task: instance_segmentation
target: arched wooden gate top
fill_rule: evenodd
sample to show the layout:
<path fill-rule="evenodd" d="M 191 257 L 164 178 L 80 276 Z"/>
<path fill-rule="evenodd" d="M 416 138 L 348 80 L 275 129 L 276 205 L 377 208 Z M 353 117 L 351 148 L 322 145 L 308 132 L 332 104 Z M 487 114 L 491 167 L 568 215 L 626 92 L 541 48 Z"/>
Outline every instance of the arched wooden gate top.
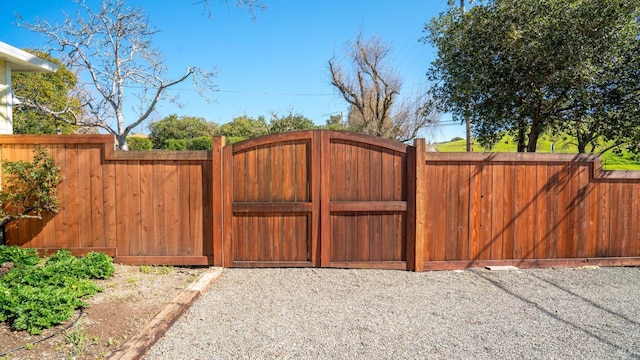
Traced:
<path fill-rule="evenodd" d="M 407 219 L 412 207 L 409 190 L 412 174 L 410 163 L 416 151 L 412 146 L 391 140 L 357 133 L 327 130 L 308 130 L 262 136 L 229 145 L 224 148 L 225 200 L 225 267 L 309 266 L 393 268 L 407 268 Z"/>
<path fill-rule="evenodd" d="M 267 145 L 282 142 L 295 141 L 319 137 L 323 134 L 328 138 L 356 142 L 376 146 L 390 150 L 405 153 L 411 145 L 388 139 L 365 134 L 345 131 L 325 130 L 302 130 L 283 133 L 265 135 L 258 137 L 252 138 L 236 143 L 228 145 L 233 147 L 233 152 L 236 152 Z"/>

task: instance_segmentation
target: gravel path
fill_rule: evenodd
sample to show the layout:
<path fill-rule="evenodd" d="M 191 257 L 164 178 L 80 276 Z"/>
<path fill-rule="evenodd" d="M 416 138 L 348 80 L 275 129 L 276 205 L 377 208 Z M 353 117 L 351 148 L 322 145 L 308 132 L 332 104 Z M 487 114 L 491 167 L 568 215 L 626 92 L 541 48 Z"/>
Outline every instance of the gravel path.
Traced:
<path fill-rule="evenodd" d="M 146 359 L 450 359 L 640 359 L 640 268 L 581 268 L 576 269 L 544 269 L 509 271 L 468 270 L 417 273 L 398 271 L 321 269 L 227 269 L 207 294 L 198 301 L 147 354 Z"/>

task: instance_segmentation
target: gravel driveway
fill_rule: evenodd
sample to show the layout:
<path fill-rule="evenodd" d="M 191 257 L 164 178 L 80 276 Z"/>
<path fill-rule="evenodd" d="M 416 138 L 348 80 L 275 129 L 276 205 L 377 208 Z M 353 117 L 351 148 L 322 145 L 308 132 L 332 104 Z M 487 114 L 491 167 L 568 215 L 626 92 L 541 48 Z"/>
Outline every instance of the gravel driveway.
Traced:
<path fill-rule="evenodd" d="M 575 269 L 542 269 L 507 271 L 470 270 L 416 273 L 399 271 L 322 269 L 228 269 L 206 294 L 193 306 L 147 354 L 146 359 L 467 359 L 640 359 L 640 268 L 580 268 Z"/>

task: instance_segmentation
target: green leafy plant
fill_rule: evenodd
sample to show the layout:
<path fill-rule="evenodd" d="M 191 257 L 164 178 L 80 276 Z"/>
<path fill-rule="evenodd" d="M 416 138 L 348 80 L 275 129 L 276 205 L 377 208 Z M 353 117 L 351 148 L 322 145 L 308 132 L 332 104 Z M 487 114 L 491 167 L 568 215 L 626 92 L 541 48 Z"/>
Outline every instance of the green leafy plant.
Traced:
<path fill-rule="evenodd" d="M 54 214 L 58 213 L 60 205 L 56 195 L 56 187 L 61 181 L 59 174 L 60 170 L 44 148 L 37 146 L 34 150 L 34 157 L 32 162 L 20 161 L 2 163 L 2 167 L 5 178 L 5 185 L 0 193 L 0 227 L 3 227 L 13 220 L 22 219 L 42 219 L 42 212 L 48 212 Z"/>
<path fill-rule="evenodd" d="M 114 269 L 111 258 L 101 253 L 90 253 L 82 258 L 75 258 L 66 250 L 59 250 L 42 265 L 15 267 L 0 279 L 0 321 L 9 323 L 14 330 L 25 330 L 32 334 L 39 334 L 43 330 L 66 321 L 72 316 L 75 309 L 87 306 L 82 299 L 103 290 L 91 279 L 110 277 L 113 273 Z"/>
<path fill-rule="evenodd" d="M 152 149 L 153 145 L 150 139 L 142 137 L 132 136 L 128 136 L 127 138 L 127 142 L 129 146 L 129 150 L 134 151 L 147 151 Z"/>
<path fill-rule="evenodd" d="M 32 248 L 22 248 L 14 246 L 8 246 L 0 245 L 0 264 L 11 262 L 15 266 L 25 265 L 30 266 L 36 265 L 41 261 L 36 250 Z"/>

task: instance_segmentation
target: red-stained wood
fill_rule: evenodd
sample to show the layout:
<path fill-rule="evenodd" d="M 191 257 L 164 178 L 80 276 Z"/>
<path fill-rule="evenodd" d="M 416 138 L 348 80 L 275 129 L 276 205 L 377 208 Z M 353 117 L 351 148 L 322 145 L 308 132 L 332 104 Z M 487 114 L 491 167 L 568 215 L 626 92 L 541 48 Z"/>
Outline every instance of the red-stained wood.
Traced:
<path fill-rule="evenodd" d="M 529 264 L 571 263 L 572 259 L 604 258 L 604 264 L 627 264 L 640 254 L 640 226 L 636 216 L 640 211 L 640 172 L 603 172 L 598 155 L 532 154 L 429 154 L 410 171 L 408 157 L 415 147 L 362 135 L 321 130 L 268 136 L 231 146 L 228 161 L 224 161 L 227 150 L 196 152 L 115 152 L 112 136 L 0 136 L 0 157 L 9 160 L 30 160 L 36 144 L 44 144 L 63 171 L 58 193 L 62 206 L 61 212 L 41 220 L 14 222 L 7 227 L 7 243 L 44 249 L 71 248 L 78 252 L 88 249 L 110 249 L 114 255 L 144 263 L 181 258 L 233 266 L 307 266 L 368 267 L 391 268 L 402 264 L 412 270 L 436 260 L 451 260 L 446 264 L 481 263 L 487 260 Z M 427 185 L 410 191 L 408 184 L 421 173 Z M 420 219 L 424 224 L 422 252 L 418 249 Z M 420 196 L 424 204 L 423 214 L 412 214 Z"/>
<path fill-rule="evenodd" d="M 514 207 L 513 222 L 514 235 L 513 248 L 513 258 L 517 259 L 526 258 L 526 236 L 528 236 L 527 232 L 526 215 L 526 208 L 528 205 L 525 183 L 527 181 L 526 174 L 526 165 L 519 163 L 514 166 L 514 188 L 515 190 L 513 198 Z"/>
<path fill-rule="evenodd" d="M 406 213 L 406 220 L 407 226 L 404 231 L 405 241 L 399 240 L 405 244 L 405 247 L 407 256 L 406 260 L 410 269 L 421 273 L 424 269 L 424 259 L 428 259 L 431 252 L 427 244 L 430 232 L 429 215 L 427 202 L 428 196 L 432 196 L 431 187 L 426 178 L 426 169 L 425 164 L 426 148 L 424 139 L 416 139 L 414 142 L 414 149 L 408 150 L 403 160 L 406 171 L 406 179 L 403 179 L 403 183 L 407 184 L 404 191 L 401 191 L 400 198 L 407 195 L 407 202 L 411 204 Z M 397 189 L 395 194 L 398 195 Z"/>
<path fill-rule="evenodd" d="M 520 190 L 515 187 L 515 178 L 514 165 L 511 163 L 504 163 L 504 177 L 503 206 L 503 215 L 504 223 L 502 231 L 503 235 L 503 251 L 502 249 L 503 259 L 514 259 L 514 241 L 518 241 L 514 236 L 514 193 Z"/>
<path fill-rule="evenodd" d="M 234 248 L 233 235 L 233 183 L 234 179 L 233 150 L 233 145 L 226 145 L 223 149 L 223 165 L 222 172 L 224 176 L 223 187 L 223 241 L 223 263 L 225 267 L 232 267 L 234 260 L 233 246 Z"/>
<path fill-rule="evenodd" d="M 479 251 L 479 252 L 476 258 L 479 259 L 486 260 L 491 258 L 492 224 L 492 208 L 493 200 L 492 183 L 493 175 L 492 177 L 493 165 L 486 163 L 482 163 L 480 171 L 481 206 L 480 217 Z"/>
<path fill-rule="evenodd" d="M 331 202 L 330 207 L 331 211 L 363 211 L 372 210 L 370 206 L 360 206 L 365 201 L 370 200 L 371 180 L 369 174 L 371 148 L 368 144 L 358 144 L 357 149 L 357 157 L 355 161 L 356 169 L 355 176 L 357 180 L 355 188 L 356 194 L 355 201 L 347 202 Z M 360 256 L 355 259 L 361 259 L 368 258 L 370 244 L 369 239 L 369 217 L 365 214 L 360 214 L 352 216 L 355 222 L 353 231 L 357 233 L 356 250 Z"/>
<path fill-rule="evenodd" d="M 523 248 L 525 253 L 523 258 L 531 259 L 535 258 L 535 244 L 534 237 L 536 224 L 535 222 L 537 203 L 539 199 L 539 195 L 536 193 L 537 173 L 535 163 L 526 163 L 525 172 L 525 176 L 526 180 L 523 185 L 524 192 L 526 195 L 525 199 L 526 203 L 523 215 L 525 221 L 524 223 L 527 233 L 523 240 L 524 244 Z"/>
<path fill-rule="evenodd" d="M 576 257 L 586 257 L 590 256 L 590 236 L 589 232 L 590 228 L 590 194 L 593 188 L 589 185 L 589 167 L 585 165 L 580 165 L 578 168 L 577 182 L 578 186 L 576 197 L 577 201 L 577 229 Z"/>
<path fill-rule="evenodd" d="M 78 248 L 88 248 L 93 247 L 92 231 L 87 231 L 87 229 L 92 229 L 91 201 L 92 197 L 91 192 L 91 172 L 90 153 L 91 149 L 89 145 L 80 144 L 78 147 L 78 216 L 77 224 L 79 229 L 78 234 Z"/>
<path fill-rule="evenodd" d="M 198 242 L 202 243 L 202 240 L 194 236 L 183 236 L 191 233 L 190 220 L 192 209 L 202 198 L 193 198 L 193 204 L 191 203 L 190 172 L 191 163 L 187 162 L 183 163 L 176 163 L 177 169 L 177 177 L 176 202 L 174 206 L 178 213 L 174 215 L 177 220 L 177 230 L 178 238 L 176 239 L 177 245 L 177 255 L 184 256 L 193 255 L 194 242 Z"/>
<path fill-rule="evenodd" d="M 223 149 L 225 145 L 225 141 L 224 137 L 217 136 L 213 138 L 212 147 L 211 178 L 211 187 L 209 191 L 210 196 L 202 197 L 202 201 L 203 209 L 207 208 L 208 198 L 212 201 L 210 206 L 211 212 L 202 214 L 196 206 L 194 215 L 190 217 L 190 229 L 197 231 L 202 225 L 202 218 L 205 221 L 211 221 L 211 251 L 214 260 L 213 266 L 223 266 L 223 231 L 224 216 L 223 205 L 224 201 L 223 196 L 224 177 L 223 166 Z M 198 181 L 197 174 L 192 172 L 197 168 L 192 168 L 191 181 Z M 203 243 L 207 243 L 207 236 L 203 232 Z M 207 183 L 203 181 L 205 188 L 208 188 Z M 203 244 L 204 249 L 209 249 Z M 208 166 L 202 166 L 204 170 Z M 205 254 L 209 252 L 205 250 Z"/>
<path fill-rule="evenodd" d="M 458 199 L 457 194 L 458 194 L 459 182 L 458 169 L 457 162 L 446 162 L 446 182 L 447 186 L 443 190 L 446 195 L 444 210 L 446 215 L 445 232 L 445 260 L 456 260 L 458 240 L 457 233 L 457 212 L 458 208 L 457 203 Z"/>
<path fill-rule="evenodd" d="M 483 163 L 471 163 L 468 182 L 469 190 L 469 208 L 467 209 L 469 218 L 467 226 L 469 230 L 468 231 L 469 241 L 468 250 L 469 258 L 473 259 L 477 259 L 481 250 L 481 236 L 482 234 L 481 219 L 480 215 L 482 211 L 483 202 L 482 193 L 482 175 Z M 441 192 L 436 185 L 434 192 Z M 436 260 L 445 260 L 440 258 Z"/>
<path fill-rule="evenodd" d="M 68 198 L 63 210 L 64 216 L 64 225 L 63 230 L 66 236 L 65 247 L 71 247 L 76 248 L 80 247 L 79 240 L 79 228 L 78 220 L 79 216 L 78 209 L 78 180 L 80 176 L 80 169 L 78 161 L 78 149 L 76 145 L 72 144 L 68 144 L 64 146 L 65 156 L 65 177 L 62 184 L 68 194 L 74 194 Z"/>
<path fill-rule="evenodd" d="M 491 250 L 490 259 L 502 259 L 504 246 L 503 244 L 504 222 L 503 200 L 504 198 L 504 163 L 494 163 L 491 167 L 492 171 L 491 178 L 492 185 L 491 190 L 492 196 L 491 213 L 492 211 L 491 222 L 491 235 L 490 244 Z"/>
<path fill-rule="evenodd" d="M 346 151 L 344 143 L 340 142 L 332 142 L 327 132 L 320 132 L 321 138 L 320 173 L 328 175 L 321 177 L 320 189 L 321 209 L 320 219 L 321 237 L 320 241 L 321 251 L 321 267 L 328 267 L 332 261 L 344 261 L 346 252 L 345 241 L 345 229 L 343 217 L 332 215 L 329 208 L 331 201 L 344 201 L 347 199 L 344 191 L 344 184 L 343 182 L 345 170 L 344 157 L 340 155 Z"/>
<path fill-rule="evenodd" d="M 140 232 L 141 214 L 140 187 L 140 161 L 134 161 L 133 164 L 129 164 L 125 165 L 127 174 L 125 184 L 128 188 L 129 194 L 125 205 L 128 209 L 129 216 L 127 226 L 127 230 L 129 245 L 129 255 L 134 256 L 139 256 L 142 254 L 141 247 L 141 230 Z"/>
<path fill-rule="evenodd" d="M 209 166 L 209 161 L 202 162 L 198 161 L 190 169 L 190 201 L 197 201 L 190 216 L 190 227 L 193 234 L 193 255 L 214 256 L 214 265 L 218 266 L 222 266 L 223 258 L 222 239 L 223 209 L 222 211 L 223 203 L 222 195 L 219 196 L 219 202 L 211 203 L 211 199 L 215 199 L 214 192 L 221 192 L 224 181 L 222 178 L 221 169 L 217 169 L 220 187 L 216 188 L 212 188 L 209 184 L 214 183 L 214 168 Z M 219 227 L 218 232 L 219 237 L 217 241 L 215 236 L 214 227 Z M 210 221 L 212 214 L 214 218 L 214 222 Z"/>
<path fill-rule="evenodd" d="M 534 163 L 536 174 L 535 190 L 536 198 L 534 204 L 535 224 L 533 236 L 534 258 L 544 258 L 546 249 L 546 240 L 547 236 L 546 221 L 547 218 L 545 214 L 548 200 L 546 191 L 547 173 L 547 166 L 544 164 Z"/>
<path fill-rule="evenodd" d="M 140 176 L 140 204 L 141 217 L 140 232 L 141 236 L 140 253 L 143 254 L 149 254 L 154 252 L 155 240 L 156 236 L 164 236 L 164 233 L 156 233 L 155 220 L 153 192 L 158 189 L 153 187 L 154 179 L 153 181 L 154 172 L 153 174 L 154 163 L 147 161 L 141 161 L 139 170 Z"/>
<path fill-rule="evenodd" d="M 115 194 L 114 198 L 116 203 L 115 206 L 115 216 L 116 222 L 115 226 L 116 230 L 115 233 L 117 241 L 117 252 L 118 256 L 130 256 L 129 247 L 129 240 L 127 232 L 127 220 L 129 216 L 127 205 L 128 195 L 128 187 L 126 183 L 126 166 L 122 163 L 114 163 L 115 171 Z M 151 255 L 156 255 L 152 253 Z"/>
<path fill-rule="evenodd" d="M 457 241 L 457 252 L 455 256 L 458 259 L 465 259 L 469 258 L 469 217 L 470 199 L 469 195 L 471 174 L 470 173 L 470 163 L 459 163 L 458 170 L 458 181 L 457 208 L 457 229 L 456 233 Z"/>
<path fill-rule="evenodd" d="M 306 170 L 309 192 L 305 200 L 312 202 L 312 213 L 306 214 L 307 218 L 299 222 L 300 229 L 297 238 L 299 239 L 298 250 L 298 260 L 302 259 L 311 261 L 313 266 L 320 266 L 322 247 L 321 241 L 322 231 L 324 225 L 321 221 L 323 201 L 329 200 L 324 198 L 322 192 L 323 186 L 329 186 L 325 182 L 328 177 L 328 172 L 322 172 L 327 170 L 322 163 L 322 158 L 328 158 L 328 148 L 324 147 L 325 132 L 316 132 L 307 143 L 307 151 L 305 156 L 306 162 Z"/>
<path fill-rule="evenodd" d="M 101 161 L 101 153 L 100 148 L 96 146 L 92 146 L 90 152 L 89 158 L 90 178 L 90 186 L 91 196 L 90 200 L 92 223 L 91 229 L 92 245 L 91 247 L 107 247 L 106 237 L 107 238 L 105 219 L 104 195 L 105 197 L 103 171 Z"/>
<path fill-rule="evenodd" d="M 546 250 L 543 258 L 556 258 L 559 233 L 559 225 L 558 216 L 559 212 L 558 207 L 558 202 L 560 191 L 560 167 L 555 164 L 549 164 L 547 168 L 547 181 L 545 190 L 547 199 L 546 208 L 547 235 L 545 241 L 545 248 Z"/>
<path fill-rule="evenodd" d="M 373 201 L 382 201 L 382 174 L 381 170 L 382 164 L 382 148 L 371 146 L 370 151 L 369 175 L 370 177 L 370 195 L 369 199 Z M 382 260 L 382 220 L 380 215 L 373 213 L 368 216 L 369 226 L 369 240 L 368 255 L 363 253 L 361 259 Z"/>

